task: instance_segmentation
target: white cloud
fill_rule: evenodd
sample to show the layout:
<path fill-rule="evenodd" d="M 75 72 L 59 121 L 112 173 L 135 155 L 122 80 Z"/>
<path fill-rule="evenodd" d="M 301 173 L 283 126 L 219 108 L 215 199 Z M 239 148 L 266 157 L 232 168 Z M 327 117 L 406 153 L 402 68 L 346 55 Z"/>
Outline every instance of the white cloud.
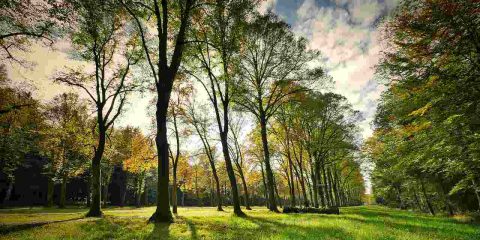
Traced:
<path fill-rule="evenodd" d="M 311 48 L 320 50 L 326 59 L 326 65 L 330 74 L 336 83 L 334 91 L 346 96 L 355 109 L 361 111 L 365 118 L 359 125 L 362 131 L 362 136 L 365 138 L 371 135 L 370 123 L 375 113 L 376 103 L 383 89 L 379 84 L 375 84 L 374 76 L 375 72 L 374 67 L 379 61 L 381 48 L 378 31 L 372 26 L 385 11 L 393 7 L 395 0 L 388 1 L 388 3 L 381 4 L 376 0 L 358 0 L 348 1 L 336 0 L 333 5 L 320 6 L 313 0 L 305 0 L 297 10 L 297 20 L 293 25 L 295 31 L 309 39 Z"/>

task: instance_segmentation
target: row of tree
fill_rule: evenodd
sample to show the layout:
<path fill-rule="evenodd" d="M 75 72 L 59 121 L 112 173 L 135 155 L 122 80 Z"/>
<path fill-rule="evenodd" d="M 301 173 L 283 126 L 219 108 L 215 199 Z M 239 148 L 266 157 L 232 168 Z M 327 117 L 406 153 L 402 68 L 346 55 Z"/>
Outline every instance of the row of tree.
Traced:
<path fill-rule="evenodd" d="M 414 208 L 434 214 L 439 211 L 444 211 L 450 214 L 460 211 L 480 209 L 480 150 L 479 145 L 480 81 L 480 3 L 476 1 L 459 1 L 455 0 L 429 1 L 408 0 L 402 2 L 393 16 L 386 24 L 385 35 L 388 48 L 378 69 L 379 73 L 387 79 L 388 89 L 382 95 L 375 119 L 375 134 L 366 142 L 365 152 L 375 165 L 373 172 L 374 191 L 378 201 L 402 208 Z"/>
<path fill-rule="evenodd" d="M 243 189 L 244 202 L 249 210 L 251 197 L 259 197 L 258 182 L 250 183 L 261 176 L 267 207 L 276 212 L 283 186 L 287 186 L 291 205 L 295 206 L 301 201 L 302 205 L 319 207 L 358 204 L 363 193 L 363 182 L 356 156 L 355 123 L 360 117 L 341 95 L 319 92 L 330 80 L 319 66 L 319 53 L 308 49 L 306 39 L 295 36 L 289 26 L 272 13 L 260 14 L 255 11 L 257 0 L 220 0 L 212 1 L 186 0 L 178 1 L 66 0 L 40 2 L 44 15 L 39 20 L 8 18 L 4 22 L 21 22 L 8 27 L 9 34 L 2 35 L 2 43 L 22 48 L 20 38 L 26 41 L 33 38 L 52 41 L 57 37 L 70 40 L 74 57 L 83 61 L 86 65 L 76 69 L 67 69 L 53 76 L 55 81 L 78 89 L 89 100 L 88 106 L 75 94 L 60 95 L 38 113 L 46 118 L 46 124 L 54 129 L 45 131 L 38 140 L 44 157 L 50 159 L 46 173 L 63 183 L 86 168 L 91 180 L 91 200 L 89 216 L 101 216 L 102 185 L 108 182 L 111 173 L 101 167 L 110 161 L 123 162 L 123 168 L 136 175 L 136 197 L 141 195 L 146 174 L 155 167 L 157 209 L 150 221 L 171 221 L 170 202 L 177 213 L 177 190 L 186 180 L 178 177 L 185 168 L 199 166 L 193 151 L 184 149 L 193 136 L 203 149 L 199 154 L 203 160 L 203 177 L 195 177 L 195 191 L 198 199 L 200 195 L 199 179 L 209 179 L 208 191 L 215 189 L 217 209 L 221 211 L 226 192 L 221 193 L 222 175 L 228 178 L 230 199 L 236 215 L 243 215 L 240 205 L 240 188 Z M 148 139 L 137 130 L 112 128 L 132 92 L 148 91 L 155 92 L 154 109 L 153 139 Z M 16 17 L 26 8 L 23 1 L 8 1 L 1 8 Z M 7 109 L 2 118 L 28 109 L 7 101 L 1 107 Z M 16 60 L 7 46 L 4 53 L 7 59 Z M 221 153 L 223 162 L 219 165 L 217 153 Z M 87 110 L 93 110 L 94 116 L 91 120 Z M 152 159 L 159 160 L 156 165 L 151 163 Z M 36 125 L 33 131 L 44 128 Z M 20 129 L 27 126 L 20 122 Z M 89 157 L 92 162 L 84 164 Z M 168 193 L 171 184 L 173 193 Z M 205 99 L 195 96 L 204 95 Z M 7 156 L 2 159 L 14 159 Z"/>

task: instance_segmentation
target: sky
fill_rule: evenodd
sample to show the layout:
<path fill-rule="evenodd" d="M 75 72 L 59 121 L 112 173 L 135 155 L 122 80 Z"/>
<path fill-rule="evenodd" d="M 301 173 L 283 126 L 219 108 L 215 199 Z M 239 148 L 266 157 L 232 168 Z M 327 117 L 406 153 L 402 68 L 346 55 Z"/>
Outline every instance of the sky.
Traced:
<path fill-rule="evenodd" d="M 294 32 L 310 41 L 309 48 L 320 50 L 325 66 L 335 83 L 332 91 L 344 95 L 356 110 L 360 111 L 364 119 L 359 126 L 364 139 L 372 134 L 371 123 L 375 114 L 377 102 L 384 87 L 375 77 L 375 66 L 378 62 L 381 52 L 380 30 L 381 20 L 395 7 L 398 0 L 266 0 L 261 4 L 260 11 L 272 11 L 278 15 L 285 21 L 290 24 Z"/>

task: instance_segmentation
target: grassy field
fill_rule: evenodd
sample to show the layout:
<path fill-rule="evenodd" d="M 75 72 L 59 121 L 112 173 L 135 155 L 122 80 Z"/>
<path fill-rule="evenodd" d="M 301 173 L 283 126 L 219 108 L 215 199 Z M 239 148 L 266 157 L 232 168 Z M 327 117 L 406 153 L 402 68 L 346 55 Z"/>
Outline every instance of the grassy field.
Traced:
<path fill-rule="evenodd" d="M 306 239 L 406 239 L 410 240 L 421 239 L 480 239 L 480 225 L 463 222 L 456 218 L 435 217 L 376 206 L 341 208 L 341 215 L 291 214 L 280 214 L 270 213 L 262 207 L 258 207 L 251 211 L 247 211 L 247 217 L 241 218 L 232 216 L 232 209 L 226 208 L 226 212 L 218 212 L 213 208 L 179 208 L 179 214 L 173 224 L 147 224 L 147 220 L 154 210 L 154 207 L 144 208 L 112 208 L 104 209 L 105 218 L 82 218 L 87 209 L 81 208 L 55 209 L 31 208 L 0 209 L 0 239 L 154 239 Z"/>

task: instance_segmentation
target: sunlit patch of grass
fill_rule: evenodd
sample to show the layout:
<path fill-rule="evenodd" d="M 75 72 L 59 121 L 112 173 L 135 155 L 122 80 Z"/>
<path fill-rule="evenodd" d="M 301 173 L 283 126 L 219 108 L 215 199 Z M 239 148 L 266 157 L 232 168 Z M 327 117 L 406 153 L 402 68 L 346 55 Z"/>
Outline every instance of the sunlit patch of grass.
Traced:
<path fill-rule="evenodd" d="M 480 226 L 472 223 L 464 223 L 454 218 L 439 217 L 376 206 L 341 208 L 341 215 L 295 214 L 285 214 L 271 213 L 263 207 L 257 207 L 250 211 L 246 211 L 247 217 L 234 217 L 232 208 L 226 207 L 224 212 L 218 212 L 215 208 L 207 207 L 201 208 L 197 207 L 179 208 L 173 224 L 148 224 L 147 220 L 154 211 L 155 207 L 137 208 L 130 207 L 120 208 L 104 208 L 105 218 L 89 218 L 75 219 L 74 217 L 83 216 L 87 210 L 75 208 L 65 209 L 45 209 L 41 208 L 0 210 L 0 224 L 19 224 L 57 219 L 66 221 L 12 231 L 5 235 L 0 237 L 0 239 L 254 239 L 258 240 L 263 239 L 403 239 L 407 240 L 426 239 L 480 239 Z"/>

